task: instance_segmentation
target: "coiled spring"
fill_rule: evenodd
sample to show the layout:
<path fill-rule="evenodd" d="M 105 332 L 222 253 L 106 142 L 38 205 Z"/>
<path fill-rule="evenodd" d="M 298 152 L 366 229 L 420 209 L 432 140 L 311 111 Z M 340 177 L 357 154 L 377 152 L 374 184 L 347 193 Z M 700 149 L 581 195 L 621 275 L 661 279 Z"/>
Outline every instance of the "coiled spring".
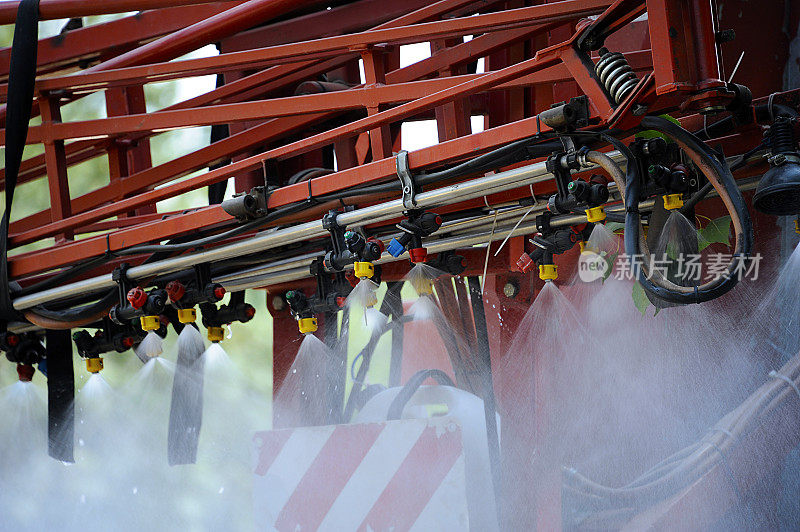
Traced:
<path fill-rule="evenodd" d="M 611 52 L 605 48 L 600 48 L 600 58 L 595 67 L 596 73 L 600 81 L 617 104 L 621 103 L 630 92 L 632 91 L 639 81 L 623 54 L 618 52 Z"/>

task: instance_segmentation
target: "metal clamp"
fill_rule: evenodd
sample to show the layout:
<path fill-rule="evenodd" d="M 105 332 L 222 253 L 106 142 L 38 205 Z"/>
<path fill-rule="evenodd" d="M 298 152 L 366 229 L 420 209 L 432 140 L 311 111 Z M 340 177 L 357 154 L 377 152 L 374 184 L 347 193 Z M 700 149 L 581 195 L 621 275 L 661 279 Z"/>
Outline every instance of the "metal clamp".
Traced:
<path fill-rule="evenodd" d="M 416 186 L 412 172 L 411 174 L 408 158 L 408 151 L 402 150 L 396 155 L 396 172 L 400 180 L 402 189 L 402 196 L 403 204 L 406 209 L 413 209 L 417 207 L 416 196 Z"/>

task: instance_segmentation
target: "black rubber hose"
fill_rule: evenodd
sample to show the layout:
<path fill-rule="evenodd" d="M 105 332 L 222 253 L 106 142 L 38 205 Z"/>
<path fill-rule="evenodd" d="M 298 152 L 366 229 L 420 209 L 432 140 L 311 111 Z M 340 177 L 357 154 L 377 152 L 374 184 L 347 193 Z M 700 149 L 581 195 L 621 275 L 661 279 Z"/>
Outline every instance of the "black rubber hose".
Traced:
<path fill-rule="evenodd" d="M 645 117 L 640 124 L 645 129 L 658 131 L 672 138 L 687 154 L 713 185 L 729 211 L 736 234 L 736 242 L 733 256 L 726 273 L 702 285 L 694 287 L 682 287 L 657 276 L 649 276 L 643 266 L 634 260 L 633 269 L 640 284 L 648 293 L 662 300 L 678 304 L 687 304 L 705 302 L 723 295 L 734 287 L 738 281 L 735 271 L 739 262 L 749 257 L 753 246 L 752 222 L 744 200 L 728 167 L 719 161 L 705 144 L 689 132 L 662 117 Z M 640 240 L 640 217 L 638 206 L 642 184 L 639 174 L 628 175 L 625 193 L 627 210 L 624 237 L 626 254 L 635 259 L 641 257 Z M 629 158 L 628 168 L 635 167 L 633 160 Z"/>
<path fill-rule="evenodd" d="M 455 385 L 450 377 L 444 371 L 437 369 L 427 369 L 420 371 L 413 375 L 392 402 L 387 413 L 387 420 L 397 420 L 401 419 L 403 411 L 406 405 L 427 378 L 432 378 L 442 385 L 455 387 Z"/>

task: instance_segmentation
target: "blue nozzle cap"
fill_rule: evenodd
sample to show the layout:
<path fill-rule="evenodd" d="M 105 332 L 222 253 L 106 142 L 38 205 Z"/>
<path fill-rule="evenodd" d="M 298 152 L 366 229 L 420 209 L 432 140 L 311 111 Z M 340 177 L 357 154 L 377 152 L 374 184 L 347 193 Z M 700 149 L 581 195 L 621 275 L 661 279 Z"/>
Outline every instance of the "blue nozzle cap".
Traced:
<path fill-rule="evenodd" d="M 396 258 L 403 254 L 406 251 L 405 248 L 397 239 L 393 238 L 386 248 L 386 251 Z"/>

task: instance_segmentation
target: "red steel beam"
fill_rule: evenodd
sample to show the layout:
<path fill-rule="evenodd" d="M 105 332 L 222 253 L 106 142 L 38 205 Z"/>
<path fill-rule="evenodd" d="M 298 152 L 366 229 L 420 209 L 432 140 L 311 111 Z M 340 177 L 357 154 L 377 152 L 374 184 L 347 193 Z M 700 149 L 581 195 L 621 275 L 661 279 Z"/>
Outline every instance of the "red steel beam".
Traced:
<path fill-rule="evenodd" d="M 249 102 L 216 105 L 190 109 L 168 110 L 152 113 L 44 125 L 30 127 L 27 140 L 28 144 L 40 143 L 47 140 L 111 137 L 129 133 L 182 128 L 332 111 L 342 111 L 410 101 L 478 78 L 484 74 L 465 74 L 455 76 L 387 85 L 375 84 L 352 88 L 344 91 L 295 96 Z M 495 90 L 572 80 L 568 70 L 562 65 L 555 65 L 542 71 L 515 79 L 497 86 Z M 640 51 L 626 55 L 639 68 L 649 63 L 650 51 Z M 5 130 L 0 130 L 0 146 L 5 144 Z"/>
<path fill-rule="evenodd" d="M 180 6 L 214 3 L 220 0 L 104 0 L 100 2 L 95 2 L 84 0 L 39 0 L 39 16 L 41 20 L 49 20 L 115 13 L 122 13 Z M 20 2 L 10 1 L 1 1 L 0 6 L 0 24 L 13 24 L 16 20 L 17 10 Z"/>
<path fill-rule="evenodd" d="M 36 84 L 39 91 L 58 90 L 97 89 L 120 85 L 136 84 L 225 71 L 258 68 L 284 63 L 291 60 L 323 59 L 356 49 L 387 43 L 398 44 L 420 42 L 434 38 L 456 37 L 468 34 L 500 31 L 538 24 L 570 20 L 602 12 L 611 2 L 607 0 L 565 0 L 560 2 L 454 19 L 403 26 L 332 37 L 299 43 L 293 43 L 240 52 L 233 52 L 211 57 L 159 63 L 127 68 L 122 56 L 79 74 L 43 79 Z"/>
<path fill-rule="evenodd" d="M 477 154 L 536 133 L 536 121 L 535 117 L 429 147 L 410 153 L 409 161 L 415 170 Z M 107 251 L 105 235 L 98 237 L 82 240 L 69 244 L 9 257 L 11 276 L 16 277 L 50 270 L 72 262 L 76 256 L 86 258 L 101 255 Z M 388 158 L 330 175 L 331 180 L 311 179 L 312 193 L 317 196 L 326 192 L 390 177 L 396 172 L 394 159 Z M 172 237 L 170 227 L 162 228 L 156 223 L 153 227 L 156 231 L 139 226 L 110 234 L 109 249 L 113 251 L 132 245 Z M 270 199 L 270 208 L 294 201 L 302 186 L 307 198 L 309 184 L 303 183 L 282 188 L 274 192 Z M 166 219 L 175 225 L 176 219 L 187 218 L 179 227 L 192 227 L 196 230 L 203 230 L 207 225 L 193 213 Z M 250 161 L 254 157 L 202 175 L 209 180 L 200 187 L 216 181 L 220 171 Z M 217 209 L 219 218 L 210 221 L 214 223 L 231 218 L 216 206 L 202 210 Z M 131 203 L 122 208 L 123 212 L 137 208 Z M 136 198 L 130 198 L 122 201 L 135 202 Z M 159 188 L 146 194 L 158 193 Z"/>
<path fill-rule="evenodd" d="M 362 119 L 265 152 L 181 182 L 172 184 L 86 212 L 75 215 L 67 220 L 46 225 L 27 232 L 25 237 L 37 239 L 65 224 L 74 227 L 100 220 L 146 205 L 152 204 L 225 179 L 237 173 L 260 168 L 266 159 L 282 159 L 303 154 L 334 142 L 339 139 L 359 134 L 379 126 L 397 122 L 433 108 L 451 100 L 475 94 L 519 77 L 558 64 L 560 49 L 570 44 L 565 43 L 537 53 L 535 57 L 497 71 L 488 73 L 466 82 Z"/>
<path fill-rule="evenodd" d="M 266 83 L 276 79 L 285 84 L 292 79 L 289 75 L 301 73 L 304 64 L 298 64 L 271 68 L 239 80 L 194 98 L 166 108 L 166 110 L 200 106 L 221 101 L 235 102 L 259 96 L 269 91 L 274 84 Z M 475 0 L 442 0 L 373 28 L 378 29 L 418 22 L 435 18 L 457 8 L 463 9 L 470 4 L 475 4 Z M 103 150 L 97 148 L 90 150 L 90 146 L 97 145 L 97 141 L 81 141 L 67 146 L 67 161 L 70 166 L 102 154 Z M 37 156 L 23 162 L 18 179 L 20 184 L 44 175 L 44 161 L 42 156 Z M 435 71 L 427 66 L 429 60 L 423 60 L 424 65 L 420 67 L 415 65 L 387 74 L 392 81 L 409 81 Z M 320 72 L 331 70 L 350 60 L 350 55 L 339 56 L 336 62 L 308 62 L 309 67 L 313 64 L 320 67 L 303 74 L 308 78 L 315 77 Z M 467 44 L 474 57 L 481 51 L 479 44 L 484 42 L 488 35 L 475 38 Z M 425 71 L 394 79 L 393 75 L 411 72 L 412 68 Z M 0 189 L 4 188 L 4 169 L 0 169 Z M 455 49 L 450 49 L 447 55 L 456 60 Z M 464 60 L 463 52 L 460 60 Z"/>
<path fill-rule="evenodd" d="M 170 33 L 222 12 L 232 4 L 215 2 L 207 5 L 171 8 L 155 11 L 147 11 L 128 17 L 69 31 L 65 33 L 40 40 L 38 44 L 37 61 L 39 75 L 75 65 L 82 60 L 94 61 L 98 60 L 101 52 L 108 53 L 114 50 L 123 50 L 127 47 Z M 1 48 L 0 53 L 0 77 L 6 79 L 9 71 L 11 48 Z M 3 84 L 0 88 L 0 94 L 4 100 L 7 93 L 7 86 Z"/>
<path fill-rule="evenodd" d="M 315 119 L 323 120 L 333 115 L 306 118 L 304 123 L 300 125 L 294 117 L 266 123 L 153 169 L 147 171 L 134 180 L 144 188 L 161 184 L 169 180 L 166 175 L 177 178 L 208 165 L 217 160 L 223 160 L 225 156 L 240 153 L 256 144 L 260 135 L 267 135 L 263 140 L 279 138 L 275 131 L 289 133 L 304 125 L 311 125 Z M 387 83 L 397 83 L 423 77 L 435 72 L 445 62 L 463 63 L 476 58 L 502 45 L 504 40 L 515 41 L 530 35 L 530 30 L 516 30 L 505 33 L 484 35 L 417 63 L 387 74 Z M 212 97 L 220 91 L 234 90 L 234 86 L 246 81 L 253 86 L 252 94 L 257 94 L 262 90 L 269 90 L 271 86 L 259 73 L 226 86 L 169 108 L 179 107 L 185 104 L 201 105 L 217 99 Z M 379 27 L 425 19 L 467 3 L 467 0 L 441 0 L 436 3 Z M 73 212 L 78 213 L 111 200 L 104 188 L 73 199 Z M 49 215 L 46 210 L 12 224 L 12 232 L 19 232 L 48 223 Z M 264 72 L 275 71 L 279 84 L 293 79 L 278 66 Z M 340 63 L 332 61 L 319 64 L 322 71 L 328 71 Z M 69 145 L 83 148 L 89 141 L 82 141 Z M 238 93 L 237 99 L 246 97 L 251 93 Z M 307 72 L 306 77 L 313 77 L 317 70 Z M 40 173 L 44 167 L 44 161 L 39 161 Z M 126 194 L 136 190 L 126 190 Z M 27 176 L 32 174 L 22 174 L 29 180 Z"/>
<path fill-rule="evenodd" d="M 205 45 L 216 42 L 221 39 L 301 8 L 307 8 L 323 4 L 324 0 L 307 0 L 298 6 L 297 0 L 250 0 L 204 20 L 88 69 L 86 73 L 108 70 L 162 61 L 168 61 Z"/>

